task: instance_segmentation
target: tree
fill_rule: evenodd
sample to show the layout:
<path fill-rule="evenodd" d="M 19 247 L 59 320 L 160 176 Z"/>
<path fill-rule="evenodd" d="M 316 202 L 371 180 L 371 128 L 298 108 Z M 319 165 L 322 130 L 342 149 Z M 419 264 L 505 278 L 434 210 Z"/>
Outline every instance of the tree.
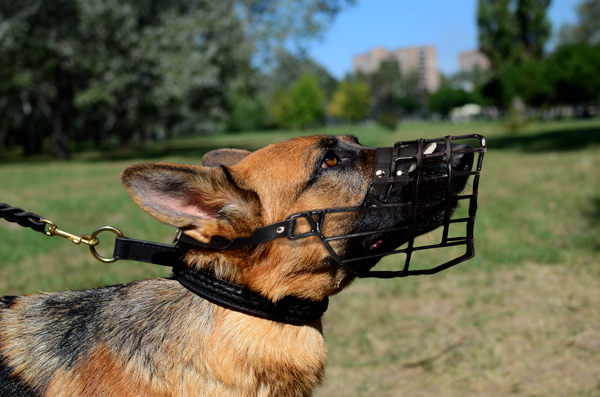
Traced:
<path fill-rule="evenodd" d="M 432 112 L 436 112 L 440 114 L 444 117 L 447 117 L 452 109 L 473 102 L 471 95 L 462 89 L 456 89 L 449 87 L 442 87 L 429 97 L 429 107 Z"/>
<path fill-rule="evenodd" d="M 305 55 L 292 53 L 286 50 L 278 50 L 276 56 L 275 63 L 273 68 L 267 71 L 263 87 L 268 96 L 280 89 L 289 89 L 302 75 L 309 74 L 316 76 L 319 82 L 319 86 L 323 89 L 327 99 L 331 98 L 332 94 L 337 88 L 338 82 L 324 67 Z"/>
<path fill-rule="evenodd" d="M 371 89 L 372 103 L 369 115 L 372 119 L 376 120 L 383 126 L 391 130 L 396 129 L 397 121 L 403 114 L 415 112 L 423 108 L 424 97 L 425 93 L 420 86 L 418 73 L 417 71 L 404 75 L 402 74 L 399 63 L 396 59 L 389 59 L 381 62 L 378 70 L 373 73 L 367 75 L 363 74 L 358 74 L 357 79 L 367 82 Z"/>
<path fill-rule="evenodd" d="M 267 108 L 263 102 L 255 97 L 250 96 L 239 93 L 230 98 L 231 109 L 227 121 L 227 131 L 235 132 L 240 131 L 251 131 L 263 129 L 267 126 L 268 114 Z"/>
<path fill-rule="evenodd" d="M 333 95 L 332 99 L 327 108 L 327 114 L 347 121 L 354 122 L 364 119 L 369 110 L 370 100 L 370 88 L 364 81 L 350 80 L 340 84 Z"/>
<path fill-rule="evenodd" d="M 489 58 L 492 68 L 496 70 L 500 69 L 504 62 L 513 62 L 516 57 L 516 48 L 514 45 L 514 29 L 513 16 L 510 11 L 509 6 L 512 0 L 478 0 L 477 16 L 478 34 L 480 50 Z"/>
<path fill-rule="evenodd" d="M 323 121 L 324 112 L 323 108 L 324 102 L 324 94 L 318 83 L 317 77 L 310 74 L 304 74 L 296 80 L 289 90 L 285 90 L 281 89 L 276 91 L 272 98 L 271 117 L 278 126 L 286 128 L 303 128 L 315 125 Z"/>
<path fill-rule="evenodd" d="M 324 115 L 323 105 L 324 107 L 324 94 L 318 83 L 317 77 L 309 74 L 305 74 L 298 79 L 291 88 L 289 94 L 291 102 L 290 117 L 290 125 L 295 128 L 302 128 L 321 123 Z"/>
<path fill-rule="evenodd" d="M 58 0 L 54 1 L 32 0 L 16 1 L 0 0 L 0 148 L 6 144 L 22 144 L 27 154 L 37 151 L 49 140 L 52 154 L 65 159 L 72 141 L 105 143 L 115 136 L 123 147 L 134 139 L 147 140 L 158 130 L 171 134 L 220 130 L 228 115 L 239 103 L 238 98 L 249 92 L 247 75 L 256 73 L 251 66 L 257 51 L 286 47 L 292 41 L 303 42 L 318 35 L 343 7 L 352 4 L 352 0 L 225 0 L 176 0 L 165 2 L 154 0 Z"/>
<path fill-rule="evenodd" d="M 577 8 L 578 21 L 574 24 L 566 24 L 561 27 L 559 34 L 559 42 L 562 44 L 585 43 L 592 45 L 596 44 L 600 42 L 600 0 L 585 0 Z"/>
<path fill-rule="evenodd" d="M 520 65 L 515 65 L 507 66 L 502 73 L 500 80 L 503 92 L 502 96 L 508 101 L 515 97 L 520 97 L 526 103 L 532 106 L 538 107 L 542 107 L 550 104 L 554 93 L 553 83 L 548 74 L 548 63 L 544 60 L 531 60 Z"/>
<path fill-rule="evenodd" d="M 478 0 L 477 21 L 479 33 L 479 43 L 481 51 L 489 57 L 493 71 L 500 72 L 505 65 L 519 64 L 532 59 L 540 59 L 543 54 L 543 49 L 551 33 L 551 25 L 547 17 L 547 10 L 550 4 L 550 0 Z"/>
<path fill-rule="evenodd" d="M 0 88 L 12 101 L 24 101 L 25 109 L 7 128 L 16 136 L 22 129 L 33 131 L 24 138 L 25 147 L 41 147 L 40 141 L 49 135 L 52 154 L 60 158 L 68 157 L 69 140 L 84 140 L 92 138 L 98 142 L 106 142 L 110 135 L 118 137 L 121 146 L 127 146 L 134 136 L 143 137 L 158 129 L 174 130 L 178 128 L 191 131 L 223 119 L 226 111 L 226 94 L 240 70 L 249 67 L 252 46 L 248 43 L 233 8 L 235 4 L 232 0 L 212 3 L 207 0 L 175 0 L 171 2 L 122 0 L 59 0 L 51 2 L 31 0 L 24 2 L 1 2 L 0 11 L 4 29 L 0 30 L 0 56 L 7 83 Z"/>
<path fill-rule="evenodd" d="M 556 49 L 554 53 L 550 55 L 547 61 L 547 76 L 554 88 L 553 104 L 589 104 L 596 102 L 600 99 L 600 76 L 598 73 L 598 65 L 600 65 L 600 43 L 593 46 L 581 44 L 572 44 L 561 46 Z"/>
<path fill-rule="evenodd" d="M 551 35 L 552 31 L 552 26 L 546 14 L 552 0 L 518 0 L 515 12 L 516 31 L 517 35 L 517 41 L 520 52 L 518 55 L 518 62 L 523 63 L 533 59 L 541 59 L 544 52 L 544 47 Z"/>
<path fill-rule="evenodd" d="M 292 108 L 293 104 L 288 92 L 284 90 L 277 90 L 274 94 L 272 100 L 273 104 L 270 111 L 271 117 L 277 126 L 286 128 L 291 126 L 291 118 Z"/>
<path fill-rule="evenodd" d="M 72 101 L 76 91 L 74 84 L 82 79 L 82 70 L 73 56 L 77 49 L 71 38 L 72 33 L 78 29 L 79 11 L 75 0 L 58 0 L 51 2 L 36 1 L 22 2 L 13 2 L 3 1 L 0 5 L 0 19 L 3 27 L 0 31 L 0 68 L 3 76 L 0 95 L 5 98 L 3 112 L 9 120 L 4 126 L 10 134 L 21 135 L 17 140 L 25 146 L 25 152 L 30 154 L 41 148 L 41 135 L 49 135 L 51 151 L 57 157 L 65 160 L 68 156 L 68 131 L 70 127 L 69 121 L 74 113 Z"/>
<path fill-rule="evenodd" d="M 257 45 L 259 58 L 261 62 L 268 64 L 273 60 L 278 51 L 284 49 L 288 50 L 292 49 L 295 54 L 303 54 L 307 41 L 319 36 L 342 10 L 355 4 L 357 0 L 238 0 L 236 9 L 246 27 L 249 36 Z"/>

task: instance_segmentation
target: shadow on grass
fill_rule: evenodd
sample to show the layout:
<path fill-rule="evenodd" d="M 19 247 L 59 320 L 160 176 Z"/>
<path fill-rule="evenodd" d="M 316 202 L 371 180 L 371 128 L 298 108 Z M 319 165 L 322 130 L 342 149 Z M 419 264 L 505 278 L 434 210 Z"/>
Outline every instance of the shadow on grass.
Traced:
<path fill-rule="evenodd" d="M 234 144 L 220 145 L 205 139 L 192 140 L 186 139 L 185 142 L 181 142 L 176 139 L 157 142 L 152 142 L 145 145 L 137 145 L 128 149 L 100 149 L 92 150 L 86 149 L 74 150 L 72 156 L 72 160 L 79 162 L 131 161 L 142 160 L 153 160 L 168 157 L 179 157 L 195 159 L 200 163 L 201 157 L 206 153 L 212 150 L 219 149 L 224 147 L 254 150 L 258 149 L 260 145 L 252 145 L 245 142 L 238 145 Z M 45 163 L 56 162 L 57 160 L 47 153 L 37 155 L 25 156 L 18 154 L 7 156 L 0 160 L 0 166 L 12 164 L 33 163 Z"/>
<path fill-rule="evenodd" d="M 495 137 L 488 139 L 488 148 L 495 150 L 499 149 L 512 150 L 520 150 L 526 152 L 550 152 L 571 151 L 580 150 L 593 145 L 600 145 L 600 127 L 594 126 L 592 127 L 580 127 L 568 129 L 563 129 L 546 132 L 536 133 L 530 133 L 523 135 L 518 134 Z"/>
<path fill-rule="evenodd" d="M 590 237 L 590 242 L 594 250 L 600 251 L 600 196 L 591 199 L 588 207 L 582 211 L 582 216 L 586 219 L 589 226 L 589 230 L 586 230 L 586 234 Z"/>
<path fill-rule="evenodd" d="M 122 160 L 151 160 L 169 157 L 176 157 L 189 158 L 195 161 L 208 151 L 225 147 L 245 149 L 252 151 L 273 142 L 289 138 L 295 135 L 306 135 L 306 130 L 301 134 L 291 131 L 280 132 L 275 131 L 267 133 L 259 133 L 260 139 L 254 139 L 254 133 L 226 134 L 220 134 L 205 136 L 178 138 L 157 142 L 152 142 L 145 145 L 137 145 L 127 150 L 111 149 L 99 149 L 88 146 L 73 148 L 73 160 L 87 162 Z M 547 131 L 532 131 L 521 134 L 510 134 L 488 137 L 488 147 L 493 150 L 517 150 L 525 152 L 555 152 L 580 150 L 593 145 L 600 145 L 600 125 L 564 127 Z M 48 154 L 35 155 L 27 157 L 15 152 L 5 152 L 0 155 L 0 166 L 18 163 L 40 163 L 57 161 Z"/>
<path fill-rule="evenodd" d="M 82 153 L 81 160 L 90 162 L 101 161 L 140 160 L 138 159 L 151 160 L 169 157 L 184 157 L 200 159 L 203 155 L 209 151 L 222 148 L 222 146 L 205 143 L 199 140 L 193 143 L 189 143 L 185 145 L 178 145 L 177 141 L 169 142 L 171 141 L 150 144 L 146 146 L 141 146 L 134 149 L 126 150 L 113 150 L 96 153 Z"/>

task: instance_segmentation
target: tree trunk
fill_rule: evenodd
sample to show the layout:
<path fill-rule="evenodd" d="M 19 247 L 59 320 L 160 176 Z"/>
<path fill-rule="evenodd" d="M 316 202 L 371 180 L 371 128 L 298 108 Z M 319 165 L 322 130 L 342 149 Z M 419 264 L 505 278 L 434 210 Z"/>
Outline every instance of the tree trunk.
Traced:
<path fill-rule="evenodd" d="M 67 160 L 70 158 L 70 154 L 68 146 L 69 142 L 68 137 L 64 131 L 63 125 L 63 121 L 62 112 L 58 111 L 58 112 L 54 114 L 52 125 L 52 129 L 50 139 L 50 148 L 52 155 L 56 158 L 60 160 Z"/>

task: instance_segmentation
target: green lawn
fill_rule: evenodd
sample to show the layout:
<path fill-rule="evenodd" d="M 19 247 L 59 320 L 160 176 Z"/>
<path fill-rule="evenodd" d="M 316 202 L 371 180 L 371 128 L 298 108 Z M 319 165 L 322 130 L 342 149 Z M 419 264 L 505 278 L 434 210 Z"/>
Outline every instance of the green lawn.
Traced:
<path fill-rule="evenodd" d="M 508 136 L 500 123 L 474 123 L 463 125 L 440 123 L 403 124 L 394 134 L 372 126 L 326 128 L 301 133 L 348 133 L 358 136 L 362 143 L 372 146 L 389 146 L 397 140 L 477 133 L 487 136 L 489 150 L 484 162 L 476 230 L 476 258 L 436 275 L 390 280 L 360 280 L 332 300 L 325 320 L 325 334 L 330 353 L 327 381 L 318 396 L 600 396 L 600 120 L 531 123 L 525 132 Z M 159 223 L 139 209 L 130 199 L 119 182 L 119 171 L 128 165 L 146 161 L 199 163 L 203 152 L 220 147 L 255 149 L 272 142 L 298 135 L 298 130 L 221 135 L 161 142 L 139 150 L 82 153 L 66 164 L 41 157 L 27 161 L 14 154 L 0 161 L 0 201 L 46 216 L 68 232 L 88 234 L 99 225 L 109 224 L 119 228 L 129 237 L 170 243 L 175 230 Z M 5 222 L 0 223 L 0 291 L 2 295 L 87 288 L 130 281 L 136 278 L 169 274 L 165 269 L 145 264 L 120 262 L 106 265 L 93 260 L 86 248 L 55 237 L 50 238 Z M 102 238 L 100 251 L 108 255 L 111 243 Z"/>

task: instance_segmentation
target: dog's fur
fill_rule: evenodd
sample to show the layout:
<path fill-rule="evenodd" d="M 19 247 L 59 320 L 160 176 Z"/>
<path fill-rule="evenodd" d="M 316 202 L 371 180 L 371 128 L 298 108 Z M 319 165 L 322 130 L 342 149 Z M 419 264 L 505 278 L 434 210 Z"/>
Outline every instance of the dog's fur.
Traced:
<path fill-rule="evenodd" d="M 112 396 L 116 397 L 165 396 L 308 396 L 323 381 L 326 355 L 320 320 L 299 324 L 281 323 L 244 314 L 209 303 L 190 292 L 172 279 L 149 279 L 128 284 L 84 291 L 1 298 L 0 303 L 0 396 Z M 209 242 L 212 236 L 223 236 L 231 239 L 249 236 L 259 227 L 285 219 L 290 214 L 314 209 L 359 206 L 363 201 L 374 171 L 374 150 L 360 145 L 353 137 L 316 136 L 297 138 L 266 147 L 253 153 L 237 150 L 213 151 L 203 157 L 203 167 L 166 164 L 135 165 L 124 170 L 121 177 L 127 191 L 139 206 L 160 221 L 181 229 L 188 235 L 202 242 Z M 246 287 L 274 301 L 290 295 L 318 301 L 337 293 L 351 282 L 353 277 L 331 259 L 316 237 L 296 240 L 279 239 L 253 247 L 230 251 L 188 250 L 184 260 L 191 269 L 208 269 L 223 279 Z M 355 216 L 334 217 L 325 226 L 328 233 L 345 233 L 358 230 L 364 225 L 382 220 L 362 218 Z M 405 214 L 379 214 L 390 222 L 407 222 Z M 431 216 L 439 215 L 439 209 L 430 209 Z M 336 156 L 334 163 L 325 161 L 328 156 Z M 374 244 L 365 240 L 364 247 Z"/>

